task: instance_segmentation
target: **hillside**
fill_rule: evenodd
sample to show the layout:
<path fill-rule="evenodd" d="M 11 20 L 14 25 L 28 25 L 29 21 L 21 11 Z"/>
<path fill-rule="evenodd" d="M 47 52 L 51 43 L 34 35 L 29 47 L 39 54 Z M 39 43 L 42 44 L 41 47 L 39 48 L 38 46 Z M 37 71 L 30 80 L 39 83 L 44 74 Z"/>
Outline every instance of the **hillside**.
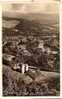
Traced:
<path fill-rule="evenodd" d="M 2 49 L 3 55 L 2 59 L 3 57 L 3 95 L 6 96 L 59 96 L 60 92 L 60 72 L 60 59 L 59 42 L 59 28 L 58 21 L 54 20 L 56 21 L 52 20 L 54 19 L 53 17 L 51 21 L 50 17 L 47 21 L 48 16 L 47 18 L 45 15 L 44 19 L 46 20 L 43 20 L 40 19 L 34 15 L 30 16 L 32 17 L 26 17 L 29 15 L 22 17 L 22 16 L 19 18 L 3 18 L 4 22 L 6 22 L 7 23 L 2 23 L 6 25 L 3 25 L 3 29 L 3 39 L 2 43 L 3 47 Z M 29 71 L 28 71 L 23 74 L 21 72 L 21 63 L 24 64 L 28 64 L 29 68 Z M 43 17 L 41 18 L 43 19 Z M 41 20 L 39 21 L 37 20 Z M 16 65 L 16 69 L 15 67 Z"/>

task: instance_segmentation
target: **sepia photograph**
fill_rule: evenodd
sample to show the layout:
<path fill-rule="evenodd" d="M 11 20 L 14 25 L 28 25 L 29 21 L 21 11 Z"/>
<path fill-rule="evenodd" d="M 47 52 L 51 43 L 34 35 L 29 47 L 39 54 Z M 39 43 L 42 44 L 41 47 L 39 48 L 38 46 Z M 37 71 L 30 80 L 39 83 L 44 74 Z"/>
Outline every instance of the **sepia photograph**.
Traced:
<path fill-rule="evenodd" d="M 34 3 L 32 0 L 32 3 L 6 3 L 2 4 L 2 78 L 3 96 L 60 96 L 60 42 L 59 19 L 59 9 L 60 1 L 58 0 L 46 0 L 46 2 L 44 2 L 41 0 L 43 2 L 39 3 Z"/>

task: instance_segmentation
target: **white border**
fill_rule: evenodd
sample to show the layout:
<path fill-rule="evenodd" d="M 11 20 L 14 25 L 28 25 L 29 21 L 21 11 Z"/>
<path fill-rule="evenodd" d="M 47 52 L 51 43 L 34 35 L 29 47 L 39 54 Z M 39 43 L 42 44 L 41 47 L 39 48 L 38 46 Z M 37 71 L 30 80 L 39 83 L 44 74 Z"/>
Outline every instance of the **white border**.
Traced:
<path fill-rule="evenodd" d="M 59 24 L 60 29 L 60 96 L 62 96 L 62 2 L 61 0 L 60 9 L 60 21 L 59 19 L 60 25 Z"/>
<path fill-rule="evenodd" d="M 31 0 L 29 0 L 29 2 L 28 2 L 28 0 L 16 0 L 15 2 L 14 0 L 2 0 L 0 1 L 1 2 L 1 4 L 0 4 L 0 96 L 1 96 L 1 98 L 15 98 L 11 96 L 11 97 L 4 97 L 2 96 L 2 6 L 1 5 L 2 3 L 6 3 L 7 2 L 7 3 L 31 3 Z M 60 26 L 60 65 L 61 65 L 60 67 L 60 96 L 35 96 L 33 97 L 34 96 L 30 97 L 30 96 L 26 96 L 26 97 L 25 96 L 21 96 L 20 97 L 19 96 L 18 97 L 17 96 L 15 97 L 16 99 L 21 98 L 21 99 L 24 99 L 25 98 L 25 99 L 31 98 L 32 99 L 32 98 L 35 98 L 36 99 L 36 98 L 43 98 L 43 99 L 46 99 L 46 98 L 48 99 L 48 98 L 51 99 L 51 98 L 59 98 L 62 97 L 62 78 L 61 75 L 62 75 L 62 61 L 61 60 L 62 59 L 62 41 L 61 41 L 62 33 L 61 32 L 62 31 L 62 2 L 61 2 L 61 4 L 60 4 L 60 25 L 59 26 Z M 38 3 L 38 2 L 35 2 Z M 61 0 L 62 1 L 62 0 Z M 34 2 L 33 2 L 34 3 Z M 40 2 L 39 2 L 40 3 Z"/>
<path fill-rule="evenodd" d="M 0 4 L 0 94 L 2 97 L 2 8 Z"/>

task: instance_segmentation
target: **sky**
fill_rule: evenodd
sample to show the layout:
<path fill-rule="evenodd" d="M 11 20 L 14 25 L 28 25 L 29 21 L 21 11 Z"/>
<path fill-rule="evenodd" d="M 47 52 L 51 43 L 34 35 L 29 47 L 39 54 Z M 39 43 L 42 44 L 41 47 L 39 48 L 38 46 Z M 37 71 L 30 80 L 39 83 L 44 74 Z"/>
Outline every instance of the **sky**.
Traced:
<path fill-rule="evenodd" d="M 30 4 L 24 3 L 19 4 L 21 3 L 18 4 L 12 4 L 14 3 L 6 4 L 2 4 L 2 8 L 4 13 L 9 13 L 14 14 L 15 13 L 20 14 L 21 13 L 25 14 L 34 13 L 50 13 L 54 14 L 55 13 L 59 13 L 59 0 L 41 0 L 41 1 L 41 2 L 40 1 L 40 0 L 34 0 L 36 1 L 36 4 L 35 2 L 33 3 L 28 3 Z M 40 2 L 41 3 L 38 3 L 37 2 Z"/>

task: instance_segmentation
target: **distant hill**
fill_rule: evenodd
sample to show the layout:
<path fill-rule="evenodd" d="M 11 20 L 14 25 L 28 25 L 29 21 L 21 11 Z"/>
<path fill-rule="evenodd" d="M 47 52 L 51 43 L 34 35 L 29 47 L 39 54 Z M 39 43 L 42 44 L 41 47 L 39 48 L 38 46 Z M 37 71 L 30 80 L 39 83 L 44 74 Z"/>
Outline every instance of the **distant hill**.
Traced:
<path fill-rule="evenodd" d="M 9 20 L 13 21 L 11 20 L 15 21 L 13 20 L 19 21 L 17 25 L 15 25 L 15 27 L 11 29 L 6 28 L 5 30 L 4 28 L 4 32 L 6 36 L 6 33 L 11 33 L 12 36 L 12 34 L 17 35 L 50 35 L 54 33 L 54 34 L 59 33 L 59 29 L 58 20 L 59 17 L 55 15 L 49 14 L 50 15 L 47 14 L 43 15 L 45 14 L 40 15 L 42 14 L 33 14 L 29 15 L 23 15 L 25 16 L 21 15 L 20 17 L 3 17 L 3 19 L 9 21 Z M 17 32 L 13 31 L 13 29 L 17 29 L 18 31 Z"/>
<path fill-rule="evenodd" d="M 34 13 L 25 14 L 15 13 L 13 14 L 9 12 L 7 13 L 3 13 L 2 15 L 5 19 L 5 17 L 10 18 L 17 19 L 21 19 L 21 18 L 29 20 L 34 20 L 42 24 L 44 23 L 45 24 L 49 24 L 58 23 L 59 21 L 59 15 L 58 14 L 44 13 L 41 14 L 39 13 L 32 14 Z"/>

